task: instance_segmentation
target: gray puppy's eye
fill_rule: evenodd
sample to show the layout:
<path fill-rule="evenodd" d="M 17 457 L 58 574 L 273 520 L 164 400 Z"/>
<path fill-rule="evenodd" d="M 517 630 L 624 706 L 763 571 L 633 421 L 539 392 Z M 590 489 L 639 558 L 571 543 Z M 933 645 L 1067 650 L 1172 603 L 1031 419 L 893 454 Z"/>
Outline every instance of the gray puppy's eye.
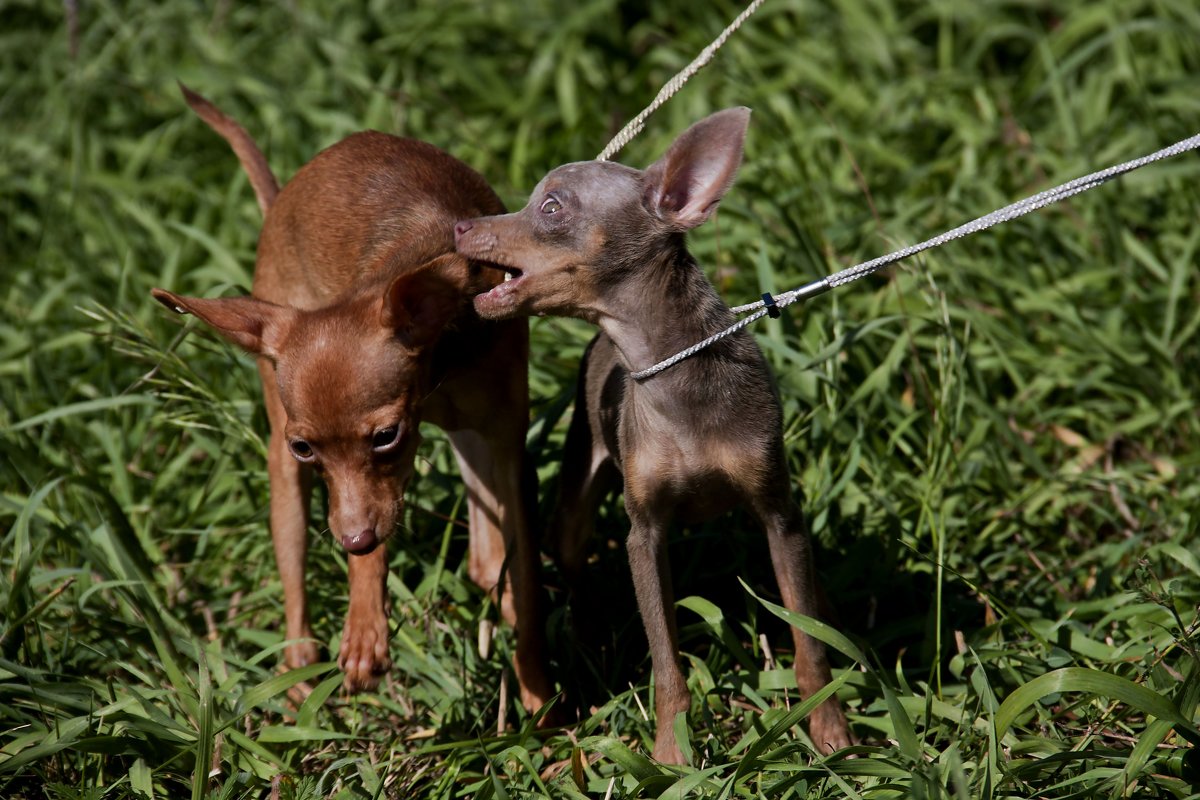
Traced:
<path fill-rule="evenodd" d="M 554 214 L 562 209 L 562 205 L 559 200 L 551 196 L 544 200 L 540 208 L 541 212 L 545 214 Z"/>

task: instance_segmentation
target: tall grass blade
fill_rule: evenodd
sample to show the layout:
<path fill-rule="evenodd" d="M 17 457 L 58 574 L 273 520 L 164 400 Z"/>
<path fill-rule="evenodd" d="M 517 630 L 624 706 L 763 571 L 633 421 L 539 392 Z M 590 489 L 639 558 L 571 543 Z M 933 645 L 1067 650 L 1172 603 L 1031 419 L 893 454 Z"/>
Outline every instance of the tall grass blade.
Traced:
<path fill-rule="evenodd" d="M 1011 693 L 1001 704 L 996 714 L 996 727 L 999 735 L 1004 736 L 1020 715 L 1046 695 L 1067 692 L 1075 692 L 1112 698 L 1152 716 L 1171 722 L 1180 734 L 1195 744 L 1200 744 L 1200 733 L 1190 721 L 1184 717 L 1170 699 L 1159 693 L 1124 678 L 1094 669 L 1067 667 L 1038 676 Z"/>

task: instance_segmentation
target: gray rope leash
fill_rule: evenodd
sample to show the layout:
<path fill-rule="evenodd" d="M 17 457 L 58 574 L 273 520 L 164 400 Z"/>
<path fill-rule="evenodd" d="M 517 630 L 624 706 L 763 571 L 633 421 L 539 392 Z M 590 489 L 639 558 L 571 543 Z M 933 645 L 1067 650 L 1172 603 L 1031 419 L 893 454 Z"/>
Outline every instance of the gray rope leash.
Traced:
<path fill-rule="evenodd" d="M 760 310 L 723 330 L 648 368 L 631 374 L 632 379 L 641 380 L 650 377 L 745 327 L 765 315 L 777 317 L 780 309 L 800 300 L 814 297 L 846 284 L 910 256 L 1025 215 L 1033 211 L 1089 190 L 1113 178 L 1154 162 L 1200 148 L 1200 133 L 1151 154 L 1073 180 L 1011 204 L 923 242 L 848 268 L 794 290 L 772 297 L 766 293 L 764 300 L 732 308 L 736 314 L 756 309 Z"/>
<path fill-rule="evenodd" d="M 764 0 L 753 0 L 737 18 L 686 67 L 665 84 L 651 103 L 620 131 L 596 158 L 597 161 L 607 161 L 641 132 L 648 117 L 683 87 L 688 80 L 708 63 L 729 37 L 734 32 L 758 9 Z"/>

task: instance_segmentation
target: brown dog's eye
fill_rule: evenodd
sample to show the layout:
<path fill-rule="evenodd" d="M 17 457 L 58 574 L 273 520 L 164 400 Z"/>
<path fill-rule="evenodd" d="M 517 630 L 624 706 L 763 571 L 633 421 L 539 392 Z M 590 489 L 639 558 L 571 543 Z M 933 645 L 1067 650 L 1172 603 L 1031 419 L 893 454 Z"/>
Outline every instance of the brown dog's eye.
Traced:
<path fill-rule="evenodd" d="M 398 443 L 400 439 L 400 428 L 397 424 L 378 431 L 373 434 L 372 441 L 372 447 L 375 452 L 386 452 L 394 448 Z"/>
<path fill-rule="evenodd" d="M 542 204 L 540 209 L 543 214 L 554 214 L 561 210 L 562 206 L 560 202 L 552 196 L 546 199 Z"/>
<path fill-rule="evenodd" d="M 298 461 L 306 463 L 312 462 L 315 457 L 314 451 L 308 442 L 302 439 L 294 439 L 289 441 L 289 448 L 292 454 Z"/>

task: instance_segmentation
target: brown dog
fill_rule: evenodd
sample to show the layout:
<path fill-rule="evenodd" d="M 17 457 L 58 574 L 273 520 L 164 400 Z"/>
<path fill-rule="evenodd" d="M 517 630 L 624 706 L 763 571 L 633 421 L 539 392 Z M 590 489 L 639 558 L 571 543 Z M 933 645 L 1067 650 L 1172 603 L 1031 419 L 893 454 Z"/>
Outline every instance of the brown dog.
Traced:
<path fill-rule="evenodd" d="M 567 575 L 580 571 L 596 507 L 613 481 L 621 476 L 631 528 L 627 546 L 637 597 L 647 634 L 657 684 L 655 759 L 668 762 L 683 761 L 673 730 L 674 716 L 689 709 L 690 695 L 678 663 L 673 593 L 666 555 L 666 532 L 672 522 L 699 522 L 742 503 L 766 529 L 774 569 L 786 607 L 807 615 L 817 614 L 816 587 L 804 518 L 792 500 L 781 433 L 781 409 L 769 370 L 753 338 L 742 330 L 657 375 L 638 382 L 629 376 L 732 324 L 734 318 L 686 250 L 683 233 L 707 220 L 732 182 L 740 163 L 749 110 L 733 108 L 708 117 L 682 134 L 661 159 L 644 172 L 607 161 L 570 164 L 551 171 L 536 188 L 522 212 L 460 222 L 456 227 L 457 251 L 470 258 L 489 261 L 508 272 L 510 279 L 474 299 L 482 317 L 498 320 L 541 313 L 580 317 L 601 327 L 581 366 L 578 396 L 563 458 L 560 501 L 553 533 Z M 831 679 L 823 645 L 795 629 L 795 672 L 801 694 L 808 697 Z M 851 743 L 841 706 L 832 698 L 813 711 L 809 729 L 818 746 L 830 752 Z"/>
<path fill-rule="evenodd" d="M 536 711 L 552 694 L 545 672 L 538 553 L 529 531 L 524 440 L 528 424 L 527 324 L 481 322 L 468 299 L 494 286 L 498 275 L 453 252 L 453 223 L 463 217 L 504 210 L 486 180 L 461 162 L 429 144 L 375 132 L 357 133 L 316 155 L 281 191 L 258 148 L 243 129 L 203 98 L 183 88 L 190 107 L 230 143 L 251 180 L 264 215 L 252 297 L 200 300 L 156 289 L 153 296 L 174 311 L 194 314 L 229 340 L 257 356 L 271 429 L 268 460 L 271 532 L 285 595 L 287 665 L 294 667 L 317 661 L 304 592 L 308 507 L 313 472 L 323 477 L 329 489 L 329 528 L 348 553 L 350 592 L 339 661 L 349 691 L 374 687 L 389 666 L 386 589 L 386 540 L 398 522 L 423 418 L 446 430 L 461 468 L 469 506 L 471 579 L 500 599 L 503 616 L 520 630 L 515 665 L 525 706 Z"/>

